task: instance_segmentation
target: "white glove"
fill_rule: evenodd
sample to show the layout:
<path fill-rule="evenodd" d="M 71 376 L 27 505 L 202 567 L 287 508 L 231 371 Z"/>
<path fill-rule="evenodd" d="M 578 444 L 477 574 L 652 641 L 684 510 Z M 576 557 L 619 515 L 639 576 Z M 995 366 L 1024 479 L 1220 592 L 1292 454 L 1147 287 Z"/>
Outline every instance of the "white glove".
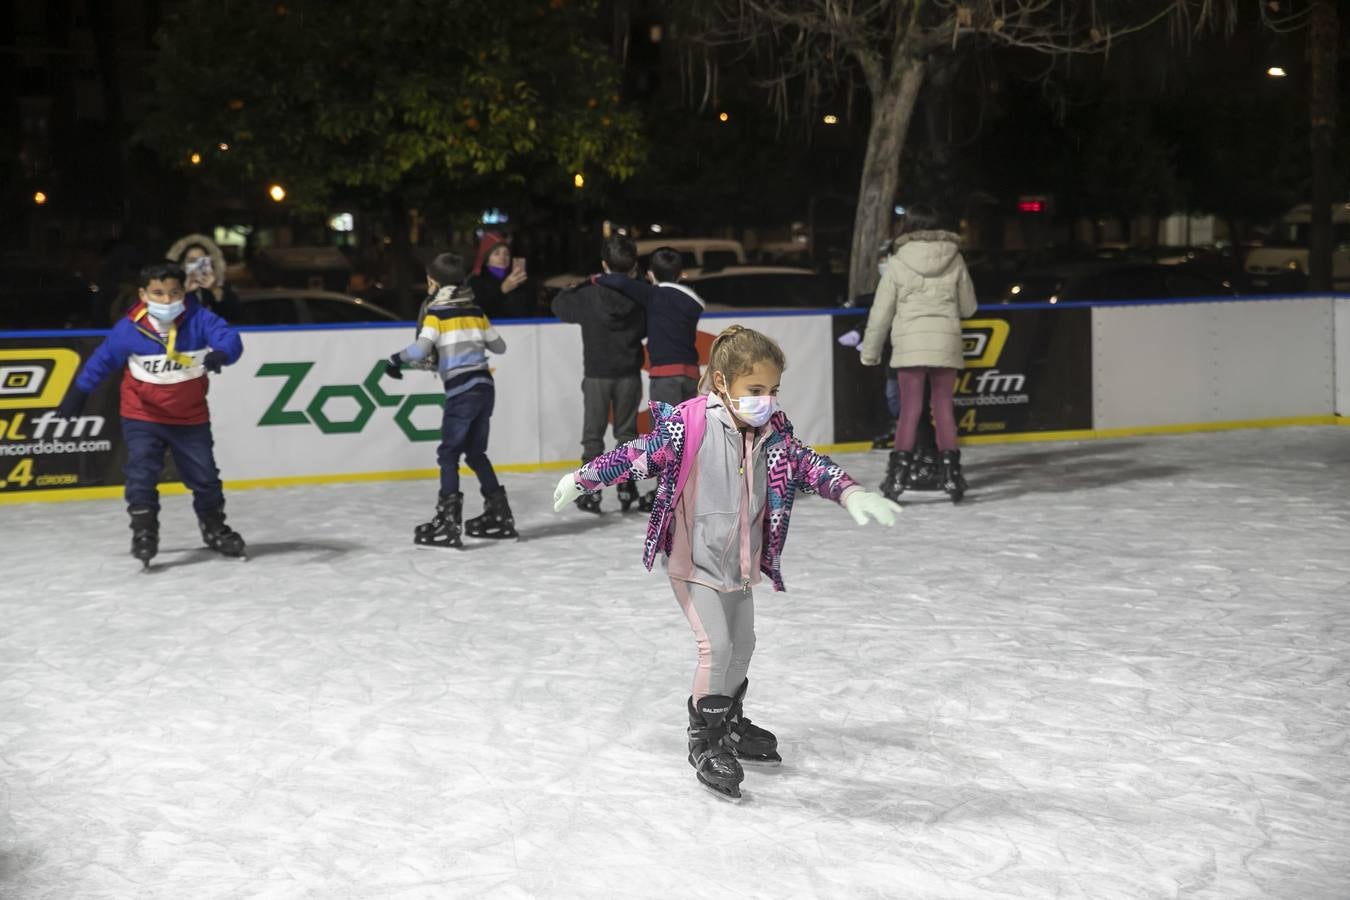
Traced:
<path fill-rule="evenodd" d="M 859 346 L 862 340 L 862 335 L 858 329 L 854 329 L 842 335 L 837 339 L 837 343 L 845 347 L 854 348 Z"/>
<path fill-rule="evenodd" d="M 567 506 L 585 493 L 576 483 L 575 473 L 569 471 L 559 480 L 554 493 L 554 512 L 560 512 Z"/>
<path fill-rule="evenodd" d="M 896 517 L 903 509 L 897 504 L 875 493 L 863 490 L 851 492 L 845 501 L 845 507 L 859 526 L 867 525 L 868 515 L 879 523 L 888 527 L 895 525 Z"/>

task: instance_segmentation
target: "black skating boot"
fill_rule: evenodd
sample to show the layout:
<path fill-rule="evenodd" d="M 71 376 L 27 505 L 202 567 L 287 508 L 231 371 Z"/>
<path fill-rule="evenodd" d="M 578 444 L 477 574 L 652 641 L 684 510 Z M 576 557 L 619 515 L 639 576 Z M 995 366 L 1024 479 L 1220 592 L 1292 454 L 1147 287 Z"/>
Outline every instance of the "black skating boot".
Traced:
<path fill-rule="evenodd" d="M 199 515 L 199 523 L 204 543 L 209 548 L 229 557 L 244 557 L 246 548 L 244 538 L 225 524 L 224 510 L 217 510 L 212 512 Z"/>
<path fill-rule="evenodd" d="M 616 492 L 622 511 L 627 512 L 638 500 L 638 493 L 636 485 L 629 481 L 618 484 L 616 488 Z"/>
<path fill-rule="evenodd" d="M 641 496 L 638 502 L 638 507 L 641 512 L 651 512 L 654 506 L 656 498 L 656 491 L 653 490 Z"/>
<path fill-rule="evenodd" d="M 894 449 L 894 439 L 895 423 L 892 422 L 889 429 L 879 434 L 872 439 L 872 449 Z"/>
<path fill-rule="evenodd" d="M 960 502 L 967 488 L 967 483 L 963 476 L 959 450 L 942 452 L 940 456 L 941 489 L 948 494 L 953 502 Z"/>
<path fill-rule="evenodd" d="M 514 538 L 518 536 L 504 487 L 499 487 L 495 492 L 485 498 L 485 508 L 482 515 L 469 519 L 464 523 L 465 531 L 471 537 L 502 539 Z"/>
<path fill-rule="evenodd" d="M 894 451 L 889 454 L 888 468 L 884 479 L 880 487 L 882 495 L 895 502 L 909 486 L 909 475 L 913 457 L 912 453 L 907 451 Z"/>
<path fill-rule="evenodd" d="M 777 751 L 777 741 L 775 736 L 770 732 L 753 724 L 743 713 L 743 701 L 748 688 L 748 679 L 745 679 L 735 693 L 727 719 L 728 727 L 728 744 L 737 757 L 747 763 L 774 766 L 780 765 L 782 760 Z"/>
<path fill-rule="evenodd" d="M 578 509 L 585 512 L 596 514 L 601 514 L 601 496 L 598 492 L 593 494 L 583 494 L 574 501 Z"/>
<path fill-rule="evenodd" d="M 150 568 L 150 562 L 157 554 L 158 549 L 159 529 L 157 510 L 146 507 L 131 507 L 129 511 L 131 521 L 130 527 L 133 532 L 131 547 L 131 555 L 142 562 L 144 569 Z"/>
<path fill-rule="evenodd" d="M 727 750 L 724 742 L 728 732 L 727 718 L 733 699 L 724 695 L 710 695 L 701 698 L 696 705 L 691 697 L 688 702 L 689 724 L 688 731 L 688 761 L 695 768 L 698 780 L 719 795 L 731 799 L 741 798 L 740 784 L 744 777 L 743 769 L 733 754 Z"/>
<path fill-rule="evenodd" d="M 415 527 L 414 543 L 419 545 L 439 547 L 462 548 L 463 544 L 461 539 L 463 493 L 440 493 L 435 515 L 431 521 Z"/>

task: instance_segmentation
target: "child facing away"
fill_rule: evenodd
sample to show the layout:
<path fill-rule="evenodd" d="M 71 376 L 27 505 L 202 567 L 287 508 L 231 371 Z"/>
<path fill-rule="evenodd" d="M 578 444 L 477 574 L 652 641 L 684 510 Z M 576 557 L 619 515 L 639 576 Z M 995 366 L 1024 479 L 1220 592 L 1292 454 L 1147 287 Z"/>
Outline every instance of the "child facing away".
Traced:
<path fill-rule="evenodd" d="M 909 485 L 925 385 L 927 380 L 936 435 L 941 488 L 955 501 L 961 500 L 967 488 L 962 469 L 953 397 L 958 373 L 964 366 L 961 320 L 976 314 L 977 304 L 973 284 L 960 253 L 960 236 L 940 229 L 941 217 L 933 207 L 916 203 L 909 207 L 870 309 L 860 351 L 863 365 L 879 365 L 888 336 L 892 347 L 889 363 L 896 370 L 900 401 L 894 443 L 882 492 L 895 500 Z"/>
<path fill-rule="evenodd" d="M 647 351 L 650 359 L 649 378 L 649 397 L 652 402 L 675 406 L 697 396 L 700 373 L 700 362 L 697 344 L 698 323 L 706 304 L 692 289 L 678 283 L 682 275 L 683 260 L 678 251 L 668 247 L 660 247 L 651 254 L 646 281 L 615 273 L 602 274 L 596 281 L 601 285 L 618 291 L 644 305 L 647 317 Z M 655 490 L 643 496 L 639 508 L 649 512 L 655 500 Z"/>
<path fill-rule="evenodd" d="M 403 365 L 425 366 L 433 363 L 444 381 L 445 399 L 441 435 L 437 456 L 440 472 L 440 488 L 434 518 L 414 529 L 415 544 L 438 547 L 463 547 L 461 531 L 478 538 L 515 538 L 517 534 L 507 496 L 487 456 L 490 422 L 495 404 L 495 383 L 488 364 L 487 351 L 503 354 L 507 346 L 484 313 L 474 302 L 474 292 L 466 286 L 463 259 L 456 254 L 442 253 L 427 267 L 428 302 L 424 303 L 419 335 L 412 344 L 387 358 L 386 375 L 401 380 Z M 484 514 L 464 521 L 459 469 L 461 456 L 477 476 L 484 501 Z"/>
<path fill-rule="evenodd" d="M 175 263 L 161 263 L 141 270 L 137 303 L 119 320 L 85 363 L 57 410 L 57 415 L 69 419 L 80 415 L 89 394 L 106 378 L 126 367 L 120 390 L 121 429 L 129 453 L 125 467 L 125 497 L 133 531 L 131 553 L 147 570 L 158 551 L 160 502 L 157 486 L 167 448 L 190 491 L 205 546 L 229 557 L 244 556 L 245 540 L 225 523 L 223 487 L 213 453 L 213 439 L 207 398 L 209 375 L 239 360 L 244 347 L 237 331 L 194 299 L 185 299 L 185 272 Z"/>
<path fill-rule="evenodd" d="M 650 570 L 659 553 L 676 599 L 694 631 L 699 654 L 688 711 L 688 759 L 699 781 L 724 797 L 739 798 L 743 771 L 740 761 L 776 765 L 781 762 L 775 735 L 752 724 L 743 711 L 749 663 L 755 647 L 753 589 L 766 574 L 777 590 L 785 590 L 779 567 L 796 490 L 819 494 L 843 505 L 860 526 L 870 517 L 890 527 L 900 507 L 859 487 L 838 464 L 801 443 L 776 403 L 785 358 L 777 343 L 760 333 L 734 324 L 714 341 L 704 385 L 712 389 L 675 407 L 654 402 L 652 433 L 601 456 L 560 480 L 555 492 L 555 511 L 582 494 L 630 479 L 659 478 L 645 545 L 644 562 Z"/>
<path fill-rule="evenodd" d="M 615 444 L 622 445 L 638 437 L 637 419 L 642 397 L 641 373 L 644 360 L 643 342 L 646 335 L 646 316 L 640 303 L 612 288 L 588 282 L 558 293 L 551 307 L 560 321 L 581 325 L 584 372 L 583 383 L 582 463 L 587 462 L 604 452 L 604 436 L 612 417 Z M 632 238 L 616 233 L 607 238 L 602 249 L 602 265 L 605 272 L 634 274 L 637 268 L 637 250 Z M 616 487 L 619 500 L 625 512 L 638 499 L 636 486 L 628 481 Z M 576 506 L 587 512 L 600 513 L 600 494 L 579 496 Z"/>

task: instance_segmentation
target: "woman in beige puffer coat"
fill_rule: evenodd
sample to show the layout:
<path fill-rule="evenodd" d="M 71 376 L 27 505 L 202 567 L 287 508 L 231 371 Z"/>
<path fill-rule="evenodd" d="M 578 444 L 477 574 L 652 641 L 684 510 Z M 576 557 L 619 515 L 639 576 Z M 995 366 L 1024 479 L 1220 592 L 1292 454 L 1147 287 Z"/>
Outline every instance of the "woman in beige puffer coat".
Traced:
<path fill-rule="evenodd" d="M 900 414 L 896 422 L 895 445 L 883 491 L 892 500 L 906 488 L 917 428 L 923 405 L 924 382 L 928 382 L 944 489 L 958 501 L 966 488 L 961 472 L 953 398 L 957 373 L 963 366 L 961 320 L 974 314 L 977 305 L 972 282 L 960 253 L 958 235 L 937 229 L 938 216 L 932 209 L 915 204 L 906 215 L 904 230 L 896 241 L 871 308 L 861 347 L 861 361 L 866 365 L 880 365 L 882 349 L 888 336 L 893 346 L 890 364 L 899 370 Z"/>

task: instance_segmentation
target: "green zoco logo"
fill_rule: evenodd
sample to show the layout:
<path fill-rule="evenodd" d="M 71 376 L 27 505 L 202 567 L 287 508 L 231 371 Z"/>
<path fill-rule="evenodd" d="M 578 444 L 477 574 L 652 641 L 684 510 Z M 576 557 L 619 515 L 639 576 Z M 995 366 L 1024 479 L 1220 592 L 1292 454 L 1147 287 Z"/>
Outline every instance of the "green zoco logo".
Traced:
<path fill-rule="evenodd" d="M 256 373 L 258 377 L 277 377 L 285 379 L 272 402 L 259 421 L 260 426 L 312 424 L 325 434 L 359 433 L 364 429 L 377 409 L 395 407 L 394 421 L 410 441 L 434 441 L 440 438 L 439 426 L 419 429 L 412 422 L 413 413 L 422 406 L 442 407 L 444 400 L 442 393 L 399 395 L 388 394 L 378 385 L 385 368 L 384 362 L 377 362 L 361 384 L 322 385 L 303 409 L 287 409 L 315 363 L 309 362 L 264 363 Z M 356 416 L 346 419 L 333 419 L 326 410 L 330 402 L 341 398 L 351 399 L 357 406 Z"/>

